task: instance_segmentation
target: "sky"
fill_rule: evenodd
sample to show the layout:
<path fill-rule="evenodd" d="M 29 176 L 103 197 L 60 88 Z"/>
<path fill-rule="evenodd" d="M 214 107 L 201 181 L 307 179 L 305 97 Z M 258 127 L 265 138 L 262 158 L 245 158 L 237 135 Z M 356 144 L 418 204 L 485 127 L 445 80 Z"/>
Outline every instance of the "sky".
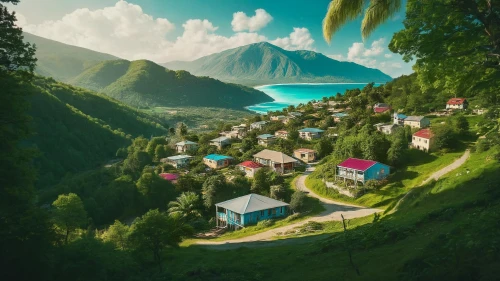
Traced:
<path fill-rule="evenodd" d="M 27 32 L 61 42 L 111 54 L 128 60 L 147 59 L 160 63 L 179 60 L 189 61 L 228 49 L 262 41 L 266 41 L 288 50 L 312 50 L 341 61 L 350 61 L 372 68 L 377 68 L 393 77 L 412 73 L 412 63 L 405 63 L 399 55 L 391 53 L 387 47 L 393 34 L 403 28 L 404 10 L 382 25 L 363 43 L 360 30 L 361 19 L 351 22 L 336 33 L 329 45 L 322 37 L 322 21 L 326 13 L 329 0 L 131 0 L 22 0 L 17 6 L 7 6 L 16 11 L 19 25 Z"/>

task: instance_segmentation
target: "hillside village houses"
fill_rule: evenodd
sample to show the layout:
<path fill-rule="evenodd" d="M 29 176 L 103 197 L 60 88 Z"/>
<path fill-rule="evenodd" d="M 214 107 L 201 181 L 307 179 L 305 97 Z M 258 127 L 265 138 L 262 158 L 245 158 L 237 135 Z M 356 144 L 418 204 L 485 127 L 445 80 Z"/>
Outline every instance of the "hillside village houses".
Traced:
<path fill-rule="evenodd" d="M 310 140 L 320 138 L 324 132 L 325 131 L 317 128 L 305 128 L 300 130 L 299 131 L 299 137 L 306 140 Z"/>
<path fill-rule="evenodd" d="M 295 150 L 294 151 L 294 157 L 306 163 L 310 163 L 316 161 L 316 151 L 311 149 L 304 148 L 300 148 Z"/>
<path fill-rule="evenodd" d="M 407 116 L 403 114 L 399 114 L 395 112 L 393 116 L 393 124 L 402 125 L 402 126 L 404 125 L 404 121 L 407 117 Z"/>
<path fill-rule="evenodd" d="M 197 143 L 191 141 L 185 140 L 187 141 L 182 141 L 175 144 L 177 153 L 185 153 L 190 151 L 194 151 L 196 150 L 198 146 Z"/>
<path fill-rule="evenodd" d="M 298 112 L 289 112 L 289 114 L 288 112 L 289 116 L 297 117 L 301 117 L 302 115 L 302 113 Z"/>
<path fill-rule="evenodd" d="M 421 150 L 425 152 L 429 152 L 433 150 L 434 148 L 434 136 L 430 128 L 426 128 L 420 130 L 414 134 L 413 133 L 412 140 L 412 147 Z"/>
<path fill-rule="evenodd" d="M 468 102 L 466 98 L 450 98 L 446 104 L 446 109 L 455 110 L 464 110 L 468 108 Z"/>
<path fill-rule="evenodd" d="M 221 137 L 225 137 L 229 139 L 235 139 L 242 138 L 239 133 L 238 131 L 224 131 L 219 133 L 219 134 Z"/>
<path fill-rule="evenodd" d="M 430 126 L 430 121 L 427 117 L 421 116 L 407 116 L 404 120 L 404 124 L 405 126 L 409 126 L 412 128 L 424 128 Z"/>
<path fill-rule="evenodd" d="M 278 121 L 283 122 L 287 117 L 283 115 L 280 115 L 276 116 L 271 116 L 270 119 L 272 121 Z"/>
<path fill-rule="evenodd" d="M 390 173 L 390 166 L 375 161 L 353 158 L 349 158 L 338 165 L 337 166 L 336 179 L 344 180 L 345 183 L 347 179 L 348 180 L 353 181 L 355 186 L 359 183 L 364 184 L 369 180 L 381 180 L 387 177 Z"/>
<path fill-rule="evenodd" d="M 391 110 L 391 108 L 388 104 L 384 103 L 378 103 L 374 105 L 373 108 L 374 113 L 383 113 Z"/>
<path fill-rule="evenodd" d="M 176 168 L 180 168 L 187 167 L 193 157 L 188 155 L 176 155 L 174 156 L 173 156 L 161 159 L 160 162 L 167 164 L 169 164 Z"/>
<path fill-rule="evenodd" d="M 275 132 L 275 134 L 276 138 L 287 139 L 288 137 L 288 131 L 284 130 L 279 130 Z"/>
<path fill-rule="evenodd" d="M 269 121 L 258 121 L 260 122 L 255 122 L 251 124 L 250 125 L 250 130 L 262 130 L 264 127 L 268 122 Z"/>
<path fill-rule="evenodd" d="M 281 152 L 265 149 L 254 155 L 254 162 L 259 163 L 265 166 L 269 167 L 276 172 L 281 174 L 285 174 L 293 172 L 295 166 L 299 161 Z"/>
<path fill-rule="evenodd" d="M 214 139 L 210 140 L 210 145 L 215 146 L 219 149 L 221 149 L 231 144 L 231 140 L 229 138 L 225 137 L 221 137 Z"/>
<path fill-rule="evenodd" d="M 256 171 L 264 167 L 262 164 L 251 161 L 244 161 L 236 166 L 239 170 L 243 171 L 247 177 L 252 178 L 254 177 Z"/>
<path fill-rule="evenodd" d="M 391 124 L 379 123 L 374 125 L 378 131 L 379 131 L 385 134 L 389 135 L 393 133 L 399 126 L 398 124 Z"/>
<path fill-rule="evenodd" d="M 272 144 L 276 141 L 276 137 L 274 135 L 268 134 L 265 134 L 257 136 L 259 146 L 260 145 L 266 147 Z"/>
<path fill-rule="evenodd" d="M 223 155 L 215 154 L 211 154 L 206 156 L 203 158 L 203 163 L 210 168 L 214 169 L 218 169 L 228 167 L 233 159 L 232 157 Z"/>
<path fill-rule="evenodd" d="M 349 114 L 344 112 L 339 112 L 332 114 L 332 117 L 334 117 L 334 122 L 339 122 L 344 118 L 349 116 Z"/>

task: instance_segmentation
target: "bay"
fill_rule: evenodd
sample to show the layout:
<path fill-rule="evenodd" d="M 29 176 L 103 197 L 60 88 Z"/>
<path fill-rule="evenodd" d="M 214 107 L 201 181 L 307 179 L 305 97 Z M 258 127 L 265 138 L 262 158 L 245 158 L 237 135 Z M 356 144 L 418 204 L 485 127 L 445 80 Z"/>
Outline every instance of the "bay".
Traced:
<path fill-rule="evenodd" d="M 312 100 L 320 100 L 324 97 L 334 96 L 338 93 L 343 94 L 346 90 L 359 88 L 363 88 L 367 83 L 303 83 L 299 84 L 280 84 L 266 85 L 255 87 L 257 89 L 265 93 L 274 99 L 276 101 L 270 102 L 262 103 L 246 107 L 250 110 L 260 114 L 264 114 L 270 111 L 282 110 L 290 105 L 297 105 L 301 103 L 305 104 Z M 377 86 L 381 84 L 374 84 Z"/>

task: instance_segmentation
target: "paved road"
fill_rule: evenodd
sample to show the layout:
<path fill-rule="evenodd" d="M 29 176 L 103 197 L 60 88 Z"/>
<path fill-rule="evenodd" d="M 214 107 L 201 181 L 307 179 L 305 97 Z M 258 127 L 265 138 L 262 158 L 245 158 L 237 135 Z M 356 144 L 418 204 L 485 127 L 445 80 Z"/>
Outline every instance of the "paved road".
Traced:
<path fill-rule="evenodd" d="M 225 245 L 221 248 L 228 249 L 244 246 L 252 246 L 252 244 L 242 245 L 237 245 L 239 244 L 249 242 L 264 241 L 268 241 L 270 240 L 279 233 L 283 233 L 294 228 L 299 227 L 311 221 L 317 222 L 336 221 L 341 221 L 341 214 L 343 214 L 345 219 L 349 219 L 367 216 L 381 211 L 383 210 L 360 207 L 323 198 L 309 190 L 305 185 L 305 179 L 315 168 L 309 168 L 308 171 L 298 178 L 296 184 L 297 189 L 307 192 L 307 195 L 311 197 L 317 198 L 322 202 L 325 209 L 322 213 L 303 221 L 285 226 L 273 229 L 260 233 L 242 238 L 223 241 L 199 241 L 195 244 L 204 245 Z"/>

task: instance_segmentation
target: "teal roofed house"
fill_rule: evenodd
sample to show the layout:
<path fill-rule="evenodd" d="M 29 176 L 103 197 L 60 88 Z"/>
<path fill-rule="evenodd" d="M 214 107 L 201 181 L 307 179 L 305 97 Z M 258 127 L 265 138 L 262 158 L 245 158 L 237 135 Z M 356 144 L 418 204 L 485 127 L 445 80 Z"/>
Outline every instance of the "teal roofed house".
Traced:
<path fill-rule="evenodd" d="M 289 210 L 289 204 L 257 194 L 251 194 L 236 198 L 230 200 L 215 204 L 216 208 L 216 219 L 217 227 L 233 229 L 238 229 L 250 225 L 258 223 L 259 221 L 284 217 L 288 216 Z"/>
<path fill-rule="evenodd" d="M 175 155 L 177 156 L 173 156 L 161 159 L 160 162 L 164 163 L 169 164 L 177 168 L 185 167 L 189 165 L 190 161 L 193 157 L 188 155 Z"/>
<path fill-rule="evenodd" d="M 223 168 L 229 166 L 231 163 L 233 159 L 232 157 L 223 155 L 215 154 L 206 155 L 203 159 L 204 164 L 210 168 L 215 169 Z"/>
<path fill-rule="evenodd" d="M 259 146 L 260 145 L 266 147 L 274 143 L 276 139 L 276 136 L 274 135 L 268 134 L 265 134 L 257 136 Z"/>
<path fill-rule="evenodd" d="M 303 139 L 310 140 L 318 138 L 320 138 L 324 132 L 325 131 L 317 128 L 305 128 L 300 130 L 299 131 L 299 137 Z"/>
<path fill-rule="evenodd" d="M 407 117 L 406 115 L 402 114 L 398 114 L 395 112 L 393 116 L 393 124 L 402 125 L 404 125 L 404 122 Z"/>

